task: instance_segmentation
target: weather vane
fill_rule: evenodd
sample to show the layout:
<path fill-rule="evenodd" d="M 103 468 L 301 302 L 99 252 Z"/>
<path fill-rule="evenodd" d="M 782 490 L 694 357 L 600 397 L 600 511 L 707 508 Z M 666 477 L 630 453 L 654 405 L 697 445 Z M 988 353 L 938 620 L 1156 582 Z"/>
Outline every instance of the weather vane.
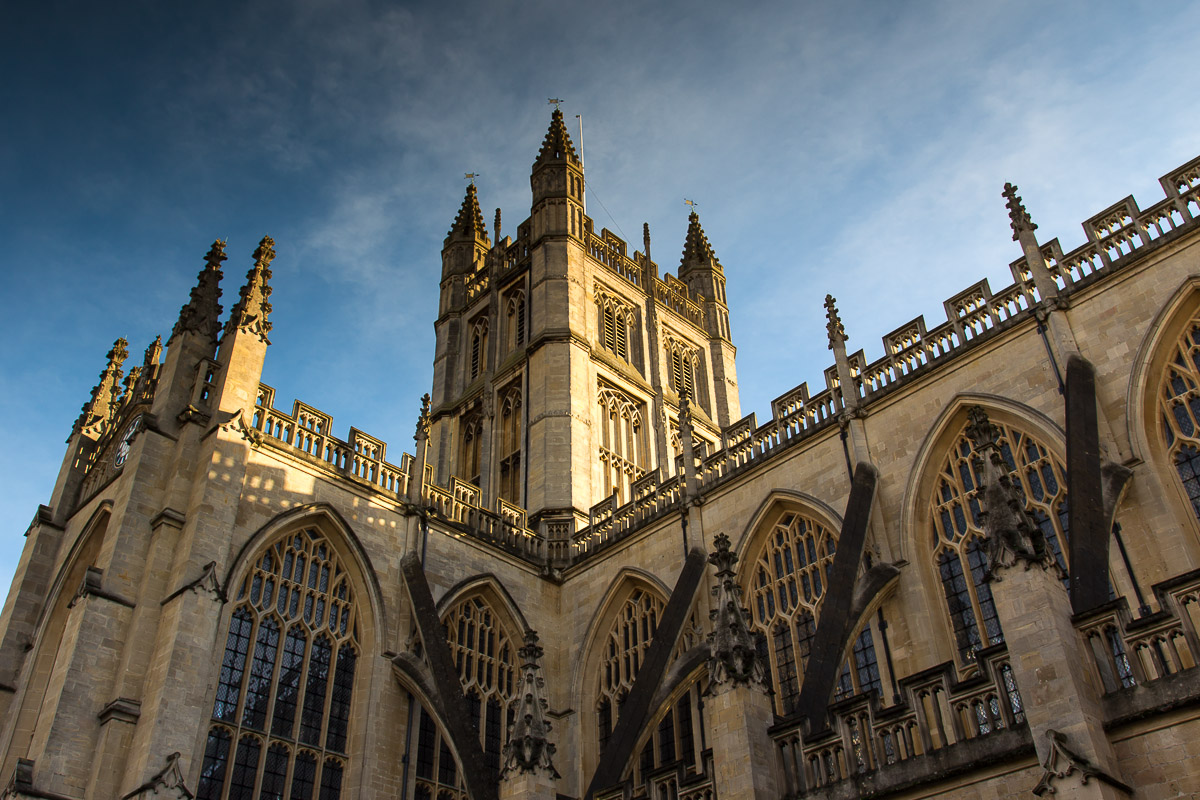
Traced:
<path fill-rule="evenodd" d="M 564 101 L 559 98 L 548 98 L 548 104 L 553 104 L 558 111 L 559 105 Z"/>
<path fill-rule="evenodd" d="M 693 213 L 698 205 L 695 201 L 690 199 L 684 198 L 685 205 L 689 206 Z"/>
<path fill-rule="evenodd" d="M 464 178 L 470 180 L 470 185 L 474 186 L 475 178 L 480 176 L 480 173 L 469 172 L 464 174 Z"/>

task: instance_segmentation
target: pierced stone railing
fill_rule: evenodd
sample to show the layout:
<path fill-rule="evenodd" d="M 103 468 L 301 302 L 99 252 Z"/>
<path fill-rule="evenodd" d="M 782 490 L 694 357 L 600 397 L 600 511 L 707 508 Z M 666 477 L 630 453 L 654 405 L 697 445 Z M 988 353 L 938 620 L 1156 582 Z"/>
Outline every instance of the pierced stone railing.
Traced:
<path fill-rule="evenodd" d="M 639 289 L 642 287 L 642 274 L 640 266 L 626 255 L 626 243 L 606 228 L 598 235 L 592 231 L 591 219 L 587 217 L 585 227 L 585 241 L 588 254 L 596 261 L 604 266 L 611 272 Z"/>
<path fill-rule="evenodd" d="M 618 505 L 615 494 L 590 508 L 588 525 L 574 533 L 571 542 L 571 561 L 578 561 L 621 539 L 650 521 L 673 511 L 678 514 L 682 506 L 683 486 L 678 476 L 662 480 L 659 470 L 654 470 L 631 484 L 632 500 Z"/>
<path fill-rule="evenodd" d="M 1118 598 L 1076 620 L 1076 624 L 1088 643 L 1106 692 L 1111 693 L 1137 685 L 1143 685 L 1200 665 L 1200 570 L 1194 570 L 1153 586 L 1160 611 L 1133 618 L 1125 598 Z"/>
<path fill-rule="evenodd" d="M 949 662 L 899 681 L 900 701 L 889 707 L 880 707 L 876 693 L 858 694 L 829 706 L 829 725 L 825 730 L 805 733 L 799 720 L 784 720 L 770 731 L 777 747 L 785 782 L 785 797 L 797 797 L 823 787 L 967 741 L 1025 726 L 1024 710 L 1002 643 L 977 653 L 978 671 L 962 681 L 956 680 L 954 666 Z"/>

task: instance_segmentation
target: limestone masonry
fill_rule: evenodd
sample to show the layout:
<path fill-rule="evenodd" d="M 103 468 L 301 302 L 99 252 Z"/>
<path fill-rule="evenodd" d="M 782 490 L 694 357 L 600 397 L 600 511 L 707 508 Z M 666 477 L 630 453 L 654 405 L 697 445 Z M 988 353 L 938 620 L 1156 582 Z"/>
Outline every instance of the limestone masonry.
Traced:
<path fill-rule="evenodd" d="M 56 486 L 35 514 L 0 622 L 0 782 L 6 798 L 397 798 L 401 800 L 850 798 L 1192 798 L 1200 794 L 1200 158 L 1161 178 L 1165 197 L 1144 210 L 1129 196 L 1083 223 L 1087 241 L 1072 251 L 1042 240 L 1014 185 L 1003 190 L 1014 235 L 1013 283 L 994 292 L 985 279 L 946 301 L 944 321 L 911 320 L 884 337 L 882 357 L 851 351 L 833 297 L 824 298 L 833 363 L 817 388 L 803 383 L 774 400 L 769 421 L 741 415 L 726 271 L 693 211 L 674 275 L 651 259 L 648 229 L 639 253 L 584 214 L 584 169 L 557 109 L 531 171 L 531 215 L 508 235 L 487 226 L 472 184 L 444 242 L 432 387 L 419 414 L 411 455 L 354 428 L 338 439 L 331 416 L 298 400 L 286 411 L 260 378 L 269 343 L 274 241 L 263 238 L 227 319 L 221 303 L 226 242 L 214 242 L 174 329 L 138 358 L 118 339 L 72 433 Z M 750 280 L 753 265 L 730 265 L 731 280 Z"/>

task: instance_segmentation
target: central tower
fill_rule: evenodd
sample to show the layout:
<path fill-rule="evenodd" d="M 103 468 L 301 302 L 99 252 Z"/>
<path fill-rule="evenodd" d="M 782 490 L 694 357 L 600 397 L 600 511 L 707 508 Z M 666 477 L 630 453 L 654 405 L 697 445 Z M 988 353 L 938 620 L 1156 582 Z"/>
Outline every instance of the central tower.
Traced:
<path fill-rule="evenodd" d="M 678 411 L 682 396 L 689 398 L 699 454 L 720 441 L 721 429 L 741 417 L 723 271 L 694 211 L 691 215 L 678 277 L 660 274 L 650 255 L 649 231 L 644 230 L 644 251 L 628 255 L 626 243 L 606 229 L 597 234 L 584 211 L 585 172 L 557 107 L 531 171 L 532 210 L 513 237 L 501 237 L 499 209 L 490 239 L 473 183 L 444 242 L 429 444 L 437 482 L 454 480 L 455 491 L 503 514 L 528 513 L 528 524 L 558 538 L 587 523 L 597 504 L 621 505 L 636 496 L 638 481 L 657 469 L 662 479 L 677 473 L 680 453 Z"/>

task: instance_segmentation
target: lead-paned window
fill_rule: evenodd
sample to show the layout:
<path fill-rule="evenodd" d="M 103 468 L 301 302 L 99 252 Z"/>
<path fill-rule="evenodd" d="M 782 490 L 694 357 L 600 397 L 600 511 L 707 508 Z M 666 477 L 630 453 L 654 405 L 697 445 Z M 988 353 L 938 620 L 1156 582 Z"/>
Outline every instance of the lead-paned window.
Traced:
<path fill-rule="evenodd" d="M 241 798 L 282 797 L 288 785 L 291 798 L 314 800 L 313 793 L 319 787 L 320 798 L 338 799 L 348 754 L 348 732 L 356 660 L 359 646 L 355 604 L 348 576 L 327 539 L 314 529 L 285 534 L 262 551 L 238 590 L 227 636 L 197 794 L 201 800 L 237 800 Z"/>

